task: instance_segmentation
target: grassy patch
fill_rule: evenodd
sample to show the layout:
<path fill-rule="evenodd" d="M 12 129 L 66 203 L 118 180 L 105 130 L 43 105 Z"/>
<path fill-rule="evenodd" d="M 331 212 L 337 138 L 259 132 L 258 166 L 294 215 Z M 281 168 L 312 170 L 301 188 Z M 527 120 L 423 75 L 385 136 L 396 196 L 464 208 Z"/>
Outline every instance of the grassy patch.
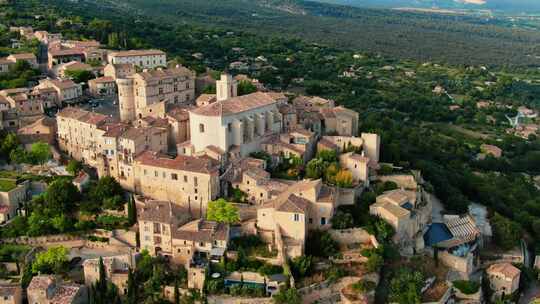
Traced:
<path fill-rule="evenodd" d="M 13 190 L 16 186 L 16 181 L 11 179 L 0 179 L 0 191 L 3 192 L 7 192 Z"/>

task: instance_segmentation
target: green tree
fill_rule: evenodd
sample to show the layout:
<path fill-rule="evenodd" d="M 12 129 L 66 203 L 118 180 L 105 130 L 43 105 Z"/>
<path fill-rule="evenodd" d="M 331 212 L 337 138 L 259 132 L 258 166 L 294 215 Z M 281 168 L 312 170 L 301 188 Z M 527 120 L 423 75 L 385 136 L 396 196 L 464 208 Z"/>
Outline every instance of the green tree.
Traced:
<path fill-rule="evenodd" d="M 293 288 L 281 288 L 279 292 L 278 293 L 274 295 L 272 299 L 275 304 L 301 304 L 302 302 L 302 298 L 297 289 Z"/>
<path fill-rule="evenodd" d="M 309 178 L 314 179 L 318 179 L 322 177 L 328 165 L 329 164 L 322 159 L 320 158 L 315 158 L 311 160 L 307 163 L 306 170 L 306 177 Z"/>
<path fill-rule="evenodd" d="M 340 169 L 335 176 L 334 181 L 335 179 L 335 184 L 339 187 L 345 188 L 349 188 L 352 187 L 353 183 L 353 178 L 352 173 L 348 170 Z"/>
<path fill-rule="evenodd" d="M 24 163 L 28 163 L 30 159 L 29 154 L 20 146 L 10 151 L 12 152 L 9 153 L 9 158 L 12 163 L 17 163 L 19 164 Z"/>
<path fill-rule="evenodd" d="M 81 83 L 85 82 L 86 83 L 91 79 L 95 78 L 93 73 L 89 71 L 85 70 L 67 70 L 66 72 L 65 70 L 65 75 L 76 83 Z"/>
<path fill-rule="evenodd" d="M 78 160 L 71 159 L 68 163 L 66 167 L 66 169 L 70 174 L 74 176 L 78 174 L 80 170 L 82 170 L 83 167 L 81 162 L 77 161 Z"/>
<path fill-rule="evenodd" d="M 128 220 L 130 225 L 134 225 L 137 221 L 137 211 L 134 198 L 132 194 L 128 202 Z"/>
<path fill-rule="evenodd" d="M 343 229 L 352 228 L 354 225 L 354 221 L 352 215 L 348 213 L 338 210 L 334 215 L 331 221 L 332 223 L 332 228 L 337 229 Z"/>
<path fill-rule="evenodd" d="M 41 165 L 42 165 L 50 159 L 51 155 L 50 148 L 48 144 L 43 142 L 38 142 L 31 145 L 30 155 L 33 162 L 37 163 Z"/>
<path fill-rule="evenodd" d="M 331 236 L 327 231 L 317 230 L 313 230 L 309 232 L 308 237 L 306 243 L 306 254 L 318 257 L 322 257 L 327 258 L 331 256 L 335 256 L 339 252 L 338 248 L 338 244 Z"/>
<path fill-rule="evenodd" d="M 57 247 L 50 247 L 47 251 L 38 253 L 32 265 L 32 272 L 35 274 L 39 273 L 50 274 L 57 274 L 65 271 L 65 267 L 68 260 L 68 256 L 69 250 L 62 246 Z"/>
<path fill-rule="evenodd" d="M 110 207 L 110 209 L 115 209 L 120 208 L 123 201 L 122 199 L 124 194 L 124 191 L 121 186 L 114 178 L 109 176 L 106 176 L 99 179 L 95 186 L 90 190 L 90 197 L 93 201 L 98 203 L 103 204 L 107 203 L 107 207 Z"/>
<path fill-rule="evenodd" d="M 207 219 L 213 221 L 228 223 L 236 223 L 240 220 L 238 210 L 238 208 L 234 206 L 231 202 L 229 202 L 224 199 L 220 198 L 219 200 L 208 202 L 207 215 Z"/>
<path fill-rule="evenodd" d="M 240 96 L 245 95 L 256 92 L 257 90 L 256 86 L 251 83 L 250 81 L 246 80 L 241 80 L 238 84 L 238 95 Z"/>
<path fill-rule="evenodd" d="M 299 256 L 294 258 L 290 263 L 291 271 L 295 279 L 300 279 L 308 275 L 309 275 L 312 270 L 313 265 L 312 261 L 312 257 L 308 255 L 302 255 L 304 256 Z"/>
<path fill-rule="evenodd" d="M 63 214 L 67 212 L 74 211 L 76 204 L 79 200 L 80 194 L 78 190 L 68 179 L 62 178 L 63 179 L 58 179 L 51 183 L 49 187 L 45 193 L 45 201 L 47 210 L 53 215 Z"/>
<path fill-rule="evenodd" d="M 521 227 L 516 223 L 504 217 L 498 213 L 495 213 L 491 220 L 491 224 L 493 228 L 494 239 L 496 244 L 502 248 L 508 250 L 513 248 L 518 245 L 518 243 L 521 237 Z"/>
<path fill-rule="evenodd" d="M 136 304 L 136 284 L 134 274 L 132 269 L 130 268 L 128 273 L 127 290 L 126 300 L 126 304 Z"/>
<path fill-rule="evenodd" d="M 423 285 L 424 280 L 423 276 L 421 272 L 410 269 L 401 268 L 391 280 L 390 283 L 390 293 L 389 295 L 391 302 L 395 302 L 401 304 L 410 304 L 421 303 L 421 295 L 420 291 Z"/>
<path fill-rule="evenodd" d="M 19 142 L 17 137 L 15 133 L 8 133 L 2 141 L 1 143 L 0 150 L 2 153 L 2 155 L 9 156 L 11 152 L 19 146 Z"/>

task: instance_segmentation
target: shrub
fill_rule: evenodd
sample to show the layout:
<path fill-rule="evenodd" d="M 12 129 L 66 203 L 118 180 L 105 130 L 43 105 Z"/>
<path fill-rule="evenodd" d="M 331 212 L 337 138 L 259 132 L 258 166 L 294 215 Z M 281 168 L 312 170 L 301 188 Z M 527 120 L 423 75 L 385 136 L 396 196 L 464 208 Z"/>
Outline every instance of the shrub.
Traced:
<path fill-rule="evenodd" d="M 474 294 L 479 291 L 480 285 L 480 284 L 476 282 L 464 280 L 456 280 L 458 281 L 453 281 L 453 286 L 459 290 L 463 293 L 468 295 L 473 294 Z"/>
<path fill-rule="evenodd" d="M 370 281 L 366 280 L 360 280 L 352 285 L 352 288 L 356 291 L 360 293 L 366 293 L 371 291 L 375 289 L 377 287 L 376 286 L 375 282 Z"/>

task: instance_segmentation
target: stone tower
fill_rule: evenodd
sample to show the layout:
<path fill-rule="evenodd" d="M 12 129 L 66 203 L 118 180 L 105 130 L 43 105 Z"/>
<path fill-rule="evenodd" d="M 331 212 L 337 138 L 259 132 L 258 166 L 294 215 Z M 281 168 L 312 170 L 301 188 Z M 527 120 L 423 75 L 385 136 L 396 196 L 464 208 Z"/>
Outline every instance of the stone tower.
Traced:
<path fill-rule="evenodd" d="M 129 78 L 127 79 L 117 79 L 116 81 L 118 88 L 118 92 L 120 115 L 121 121 L 126 122 L 133 121 L 136 117 L 135 101 L 134 90 L 134 80 Z"/>
<path fill-rule="evenodd" d="M 216 93 L 217 101 L 221 101 L 229 99 L 237 96 L 237 81 L 233 79 L 232 75 L 228 74 L 222 74 L 220 80 L 216 81 Z"/>
<path fill-rule="evenodd" d="M 365 133 L 361 133 L 361 137 L 364 141 L 364 145 L 363 149 L 367 157 L 371 160 L 375 162 L 379 162 L 380 152 L 380 136 L 377 134 Z"/>

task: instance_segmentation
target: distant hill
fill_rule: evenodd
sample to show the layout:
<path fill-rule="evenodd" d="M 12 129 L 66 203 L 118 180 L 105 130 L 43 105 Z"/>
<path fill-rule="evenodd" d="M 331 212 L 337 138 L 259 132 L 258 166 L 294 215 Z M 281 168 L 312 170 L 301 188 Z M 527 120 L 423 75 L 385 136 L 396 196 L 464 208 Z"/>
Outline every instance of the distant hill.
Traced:
<path fill-rule="evenodd" d="M 434 7 L 448 9 L 487 9 L 510 13 L 527 12 L 540 12 L 540 1 L 536 0 L 312 0 L 312 1 L 335 4 L 355 6 L 358 7 L 378 7 L 391 8 L 400 7 L 423 8 L 430 8 Z"/>
<path fill-rule="evenodd" d="M 506 20 L 479 18 L 466 16 L 416 13 L 385 9 L 359 8 L 300 0 L 114 0 L 78 0 L 79 6 L 85 2 L 90 7 L 117 7 L 119 11 L 136 14 L 141 18 L 153 18 L 163 22 L 182 24 L 186 22 L 203 26 L 212 26 L 238 30 L 244 30 L 263 35 L 296 37 L 315 42 L 337 47 L 352 49 L 361 52 L 378 53 L 399 59 L 413 59 L 423 61 L 436 61 L 457 64 L 535 66 L 540 66 L 540 32 L 514 29 L 505 24 Z M 323 0 L 328 1 L 392 1 L 390 0 Z M 409 0 L 391 0 L 404 2 Z"/>

